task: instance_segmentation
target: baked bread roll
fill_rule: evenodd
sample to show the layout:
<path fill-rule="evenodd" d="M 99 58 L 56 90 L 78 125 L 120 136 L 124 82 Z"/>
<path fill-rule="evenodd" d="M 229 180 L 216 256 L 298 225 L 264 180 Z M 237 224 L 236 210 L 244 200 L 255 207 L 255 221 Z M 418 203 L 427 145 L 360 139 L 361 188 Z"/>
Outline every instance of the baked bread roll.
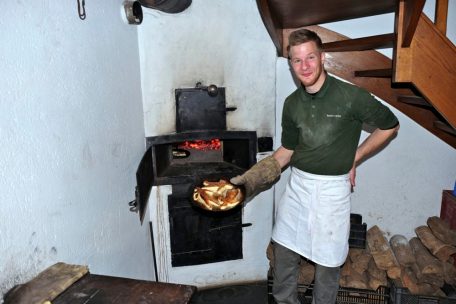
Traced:
<path fill-rule="evenodd" d="M 241 189 L 225 180 L 222 179 L 214 182 L 210 181 L 203 181 L 203 187 L 195 187 L 193 194 L 193 199 L 201 208 L 212 211 L 223 211 L 228 210 L 233 208 L 243 201 L 244 195 Z"/>

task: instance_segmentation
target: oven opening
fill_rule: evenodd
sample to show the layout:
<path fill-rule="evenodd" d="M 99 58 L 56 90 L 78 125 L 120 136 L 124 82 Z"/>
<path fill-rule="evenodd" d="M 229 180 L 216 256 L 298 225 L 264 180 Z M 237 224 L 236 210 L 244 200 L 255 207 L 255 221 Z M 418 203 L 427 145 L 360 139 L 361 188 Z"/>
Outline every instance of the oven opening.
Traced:
<path fill-rule="evenodd" d="M 200 139 L 174 138 L 161 143 L 162 137 L 149 139 L 155 142 L 153 145 L 153 153 L 154 167 L 156 171 L 156 180 L 157 184 L 174 184 L 173 180 L 187 179 L 181 182 L 187 182 L 190 177 L 198 176 L 198 177 L 216 174 L 229 178 L 243 172 L 252 165 L 252 146 L 255 150 L 255 136 L 249 132 L 242 132 L 237 136 L 232 136 L 231 131 L 229 139 L 223 136 Z M 181 134 L 175 136 L 181 137 Z"/>

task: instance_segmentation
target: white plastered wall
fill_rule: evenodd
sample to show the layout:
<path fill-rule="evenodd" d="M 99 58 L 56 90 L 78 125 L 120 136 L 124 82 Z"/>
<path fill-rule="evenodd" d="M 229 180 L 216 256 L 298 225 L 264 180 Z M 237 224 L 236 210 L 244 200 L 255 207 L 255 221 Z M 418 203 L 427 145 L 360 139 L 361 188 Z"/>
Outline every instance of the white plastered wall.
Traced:
<path fill-rule="evenodd" d="M 227 113 L 227 129 L 255 130 L 259 136 L 273 136 L 275 123 L 273 116 L 275 105 L 275 49 L 261 20 L 255 1 L 236 0 L 226 1 L 194 0 L 188 9 L 178 14 L 168 14 L 148 9 L 144 9 L 144 21 L 139 30 L 139 46 L 140 50 L 145 129 L 147 137 L 175 132 L 175 106 L 174 89 L 193 87 L 198 81 L 205 85 L 213 84 L 226 88 L 226 98 L 227 106 L 237 106 L 237 111 Z"/>
<path fill-rule="evenodd" d="M 0 296 L 13 285 L 25 282 L 47 267 L 59 261 L 74 264 L 88 265 L 92 273 L 148 279 L 154 279 L 148 225 L 140 226 L 138 216 L 129 211 L 128 202 L 134 198 L 135 170 L 144 150 L 144 133 L 141 97 L 137 28 L 123 22 L 121 15 L 122 0 L 86 1 L 87 19 L 79 20 L 76 1 L 0 1 L 0 38 L 0 139 Z"/>

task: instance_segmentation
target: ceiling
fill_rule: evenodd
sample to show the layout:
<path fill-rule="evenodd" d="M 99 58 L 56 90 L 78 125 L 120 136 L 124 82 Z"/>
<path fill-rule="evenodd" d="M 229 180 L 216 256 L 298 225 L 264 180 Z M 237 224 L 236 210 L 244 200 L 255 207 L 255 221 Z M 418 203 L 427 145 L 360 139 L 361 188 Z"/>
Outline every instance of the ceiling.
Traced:
<path fill-rule="evenodd" d="M 331 22 L 370 16 L 394 12 L 396 10 L 398 0 L 322 0 L 318 1 L 304 0 L 265 0 L 271 13 L 276 19 L 277 25 L 282 28 L 294 28 L 312 25 L 316 25 Z"/>

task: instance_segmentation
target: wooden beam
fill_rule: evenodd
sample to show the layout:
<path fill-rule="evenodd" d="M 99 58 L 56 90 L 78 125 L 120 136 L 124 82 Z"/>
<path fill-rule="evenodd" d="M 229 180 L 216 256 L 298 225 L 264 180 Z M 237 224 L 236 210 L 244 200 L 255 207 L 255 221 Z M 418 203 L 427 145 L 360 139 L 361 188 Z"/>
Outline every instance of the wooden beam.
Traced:
<path fill-rule="evenodd" d="M 412 40 L 422 11 L 426 0 L 402 0 L 405 4 L 405 11 L 404 26 L 405 30 L 402 42 L 402 47 L 406 48 L 410 46 Z"/>
<path fill-rule="evenodd" d="M 394 32 L 389 34 L 385 34 L 361 38 L 344 40 L 326 43 L 323 44 L 323 49 L 327 52 L 335 52 L 356 51 L 360 51 L 377 49 L 384 48 L 391 48 L 394 46 L 395 36 Z"/>
<path fill-rule="evenodd" d="M 433 108 L 425 99 L 419 96 L 411 95 L 407 96 L 402 95 L 398 96 L 398 101 L 401 102 L 408 104 L 422 106 L 430 108 Z"/>
<path fill-rule="evenodd" d="M 269 4 L 267 0 L 257 0 L 257 6 L 259 10 L 261 17 L 266 28 L 276 48 L 278 56 L 283 56 L 282 49 L 283 44 L 282 33 L 282 27 L 277 19 L 276 15 L 271 12 Z"/>
<path fill-rule="evenodd" d="M 377 69 L 369 70 L 355 71 L 354 74 L 357 77 L 368 77 L 387 78 L 391 78 L 392 74 L 392 68 L 388 68 L 386 69 Z"/>
<path fill-rule="evenodd" d="M 437 0 L 436 3 L 435 18 L 435 22 L 434 22 L 438 30 L 444 35 L 446 35 L 447 25 L 448 5 L 448 0 Z"/>

